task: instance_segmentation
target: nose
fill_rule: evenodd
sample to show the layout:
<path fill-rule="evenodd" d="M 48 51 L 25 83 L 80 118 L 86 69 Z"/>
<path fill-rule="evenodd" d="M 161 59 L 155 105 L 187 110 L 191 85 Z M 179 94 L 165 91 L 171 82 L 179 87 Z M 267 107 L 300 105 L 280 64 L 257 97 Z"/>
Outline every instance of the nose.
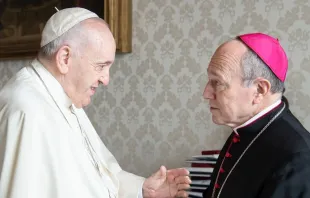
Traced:
<path fill-rule="evenodd" d="M 110 68 L 109 67 L 105 67 L 101 72 L 100 75 L 99 82 L 103 84 L 105 86 L 107 86 L 109 83 L 109 72 Z"/>
<path fill-rule="evenodd" d="M 99 82 L 103 84 L 105 86 L 107 86 L 109 83 L 109 75 L 104 75 L 99 78 Z"/>
<path fill-rule="evenodd" d="M 204 90 L 203 95 L 204 99 L 210 99 L 208 100 L 212 99 L 215 99 L 215 94 L 214 90 L 210 84 L 209 81 L 206 85 L 206 86 Z"/>

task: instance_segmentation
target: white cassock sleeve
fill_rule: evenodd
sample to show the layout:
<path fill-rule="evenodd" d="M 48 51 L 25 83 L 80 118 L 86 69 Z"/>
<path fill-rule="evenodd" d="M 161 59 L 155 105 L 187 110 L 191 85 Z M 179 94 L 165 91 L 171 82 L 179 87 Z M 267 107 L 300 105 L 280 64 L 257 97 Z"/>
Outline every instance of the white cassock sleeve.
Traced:
<path fill-rule="evenodd" d="M 143 198 L 143 195 L 142 186 L 140 192 L 139 190 L 138 198 Z"/>
<path fill-rule="evenodd" d="M 122 170 L 118 175 L 119 183 L 119 197 L 122 198 L 131 198 L 129 197 L 136 198 L 143 198 L 142 193 L 142 189 L 143 183 L 145 179 L 142 177 L 140 177 Z"/>

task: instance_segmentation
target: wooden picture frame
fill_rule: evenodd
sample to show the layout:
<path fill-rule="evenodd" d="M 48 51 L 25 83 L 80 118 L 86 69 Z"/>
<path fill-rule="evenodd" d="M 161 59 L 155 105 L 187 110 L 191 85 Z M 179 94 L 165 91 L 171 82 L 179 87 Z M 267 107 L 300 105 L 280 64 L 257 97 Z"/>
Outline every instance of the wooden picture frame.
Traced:
<path fill-rule="evenodd" d="M 48 19 L 55 11 L 55 3 L 58 3 L 62 0 L 42 0 L 46 5 L 46 2 L 53 2 L 41 11 L 44 13 L 44 17 L 40 17 L 40 13 L 33 16 L 32 19 L 27 21 L 20 11 L 18 13 L 18 8 L 10 8 L 11 13 L 16 9 L 16 16 L 14 19 L 14 24 L 19 24 L 19 26 L 10 25 L 15 32 L 13 35 L 5 36 L 9 31 L 5 32 L 0 29 L 0 59 L 13 59 L 32 58 L 36 56 L 38 51 L 41 37 L 40 35 L 45 23 Z M 103 7 L 104 13 L 96 13 L 108 23 L 116 42 L 117 53 L 130 53 L 132 50 L 132 0 L 86 0 L 87 3 L 92 2 L 100 2 L 100 5 L 104 5 Z M 19 28 L 22 24 L 23 25 L 33 32 L 25 35 L 20 33 L 21 32 Z M 1 14 L 5 12 L 6 7 L 1 6 L 2 1 L 0 1 L 0 22 L 1 20 Z M 30 8 L 27 14 L 31 16 L 33 13 Z M 76 0 L 64 0 L 64 2 L 70 1 L 73 2 L 79 2 Z M 23 0 L 18 1 L 23 2 Z M 2 28 L 7 26 L 2 26 Z"/>
<path fill-rule="evenodd" d="M 109 25 L 115 39 L 117 48 L 117 52 L 122 53 L 127 53 L 132 52 L 132 0 L 108 0 L 107 2 L 106 0 L 104 5 L 105 9 L 104 18 Z"/>

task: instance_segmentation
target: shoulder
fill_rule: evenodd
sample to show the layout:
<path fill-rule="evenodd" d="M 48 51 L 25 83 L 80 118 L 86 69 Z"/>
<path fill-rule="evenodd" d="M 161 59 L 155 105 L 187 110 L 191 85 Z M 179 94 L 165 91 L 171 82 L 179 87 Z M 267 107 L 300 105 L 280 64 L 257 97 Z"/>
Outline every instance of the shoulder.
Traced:
<path fill-rule="evenodd" d="M 272 132 L 272 136 L 271 138 L 275 140 L 273 143 L 274 146 L 278 146 L 280 149 L 281 147 L 284 152 L 284 150 L 291 151 L 288 153 L 291 153 L 303 151 L 310 151 L 310 134 L 304 127 L 297 118 L 293 115 L 289 109 L 287 109 L 280 118 L 276 121 L 275 122 L 273 126 L 270 126 Z"/>
<path fill-rule="evenodd" d="M 35 114 L 39 110 L 40 105 L 45 103 L 47 94 L 44 90 L 43 86 L 29 70 L 26 66 L 25 68 L 21 69 L 17 74 L 13 76 L 3 88 L 0 92 L 0 111 L 6 110 L 8 113 L 21 112 L 29 114 Z"/>

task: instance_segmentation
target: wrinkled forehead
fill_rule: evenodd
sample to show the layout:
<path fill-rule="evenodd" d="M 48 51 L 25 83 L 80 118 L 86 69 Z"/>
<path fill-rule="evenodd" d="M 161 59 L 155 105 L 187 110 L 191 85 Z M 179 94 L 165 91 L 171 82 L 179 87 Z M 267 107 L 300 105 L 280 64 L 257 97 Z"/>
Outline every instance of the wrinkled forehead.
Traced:
<path fill-rule="evenodd" d="M 215 52 L 210 61 L 207 71 L 208 71 L 208 75 L 221 75 L 219 74 L 226 75 L 237 74 L 241 72 L 241 61 L 243 56 L 247 51 L 248 49 L 244 46 L 238 42 L 237 41 L 235 42 L 231 42 L 223 45 L 218 48 Z"/>
<path fill-rule="evenodd" d="M 227 52 L 216 52 L 212 57 L 209 64 L 208 69 L 207 68 L 208 75 L 232 75 L 233 73 L 237 73 L 241 71 L 241 57 L 233 53 Z"/>
<path fill-rule="evenodd" d="M 116 46 L 115 41 L 111 33 L 109 32 L 100 33 L 102 32 L 97 32 L 92 36 L 90 44 L 90 48 L 89 52 L 91 56 L 92 57 L 96 60 L 98 59 L 102 61 L 106 61 L 113 62 L 115 58 L 115 56 Z"/>

